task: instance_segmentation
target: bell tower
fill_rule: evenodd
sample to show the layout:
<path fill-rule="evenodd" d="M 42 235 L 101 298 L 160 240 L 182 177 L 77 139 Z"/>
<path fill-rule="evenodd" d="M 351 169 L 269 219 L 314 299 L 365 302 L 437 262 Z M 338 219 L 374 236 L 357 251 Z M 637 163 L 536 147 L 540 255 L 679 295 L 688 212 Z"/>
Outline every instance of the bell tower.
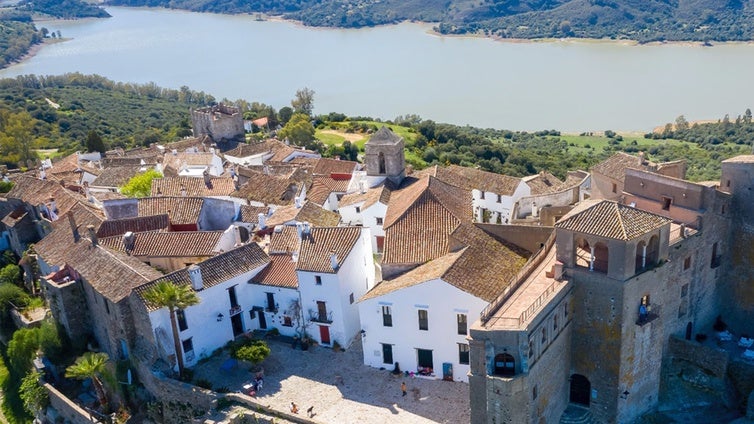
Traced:
<path fill-rule="evenodd" d="M 367 178 L 370 187 L 374 187 L 380 184 L 386 179 L 399 186 L 405 175 L 404 139 L 383 125 L 370 139 L 365 146 L 365 159 Z"/>

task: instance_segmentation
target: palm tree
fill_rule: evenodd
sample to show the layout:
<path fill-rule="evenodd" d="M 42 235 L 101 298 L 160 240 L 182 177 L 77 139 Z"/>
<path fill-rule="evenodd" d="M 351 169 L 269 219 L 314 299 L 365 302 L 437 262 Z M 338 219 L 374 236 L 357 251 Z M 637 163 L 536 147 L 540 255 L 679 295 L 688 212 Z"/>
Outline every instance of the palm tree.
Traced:
<path fill-rule="evenodd" d="M 150 288 L 143 294 L 144 299 L 153 306 L 160 308 L 165 307 L 169 310 L 175 350 L 179 371 L 179 376 L 182 376 L 184 371 L 183 354 L 180 341 L 176 317 L 176 310 L 183 309 L 201 302 L 199 298 L 190 286 L 186 285 L 179 286 L 163 280 Z"/>
<path fill-rule="evenodd" d="M 105 353 L 86 352 L 81 357 L 77 358 L 76 362 L 66 369 L 66 377 L 82 380 L 91 379 L 99 400 L 100 405 L 105 409 L 107 403 L 107 399 L 102 381 L 103 374 L 106 372 L 106 365 L 109 360 L 109 356 Z"/>

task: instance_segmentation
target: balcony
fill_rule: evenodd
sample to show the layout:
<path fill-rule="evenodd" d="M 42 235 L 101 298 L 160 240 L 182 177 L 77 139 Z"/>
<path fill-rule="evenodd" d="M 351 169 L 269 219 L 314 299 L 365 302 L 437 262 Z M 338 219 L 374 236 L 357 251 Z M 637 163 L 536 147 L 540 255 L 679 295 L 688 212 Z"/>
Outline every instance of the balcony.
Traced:
<path fill-rule="evenodd" d="M 332 316 L 332 312 L 319 312 L 309 311 L 309 321 L 311 322 L 329 324 L 333 322 Z"/>
<path fill-rule="evenodd" d="M 240 314 L 242 311 L 242 309 L 240 305 L 234 305 L 236 306 L 232 306 L 229 310 L 229 316 L 231 317 L 235 315 Z"/>

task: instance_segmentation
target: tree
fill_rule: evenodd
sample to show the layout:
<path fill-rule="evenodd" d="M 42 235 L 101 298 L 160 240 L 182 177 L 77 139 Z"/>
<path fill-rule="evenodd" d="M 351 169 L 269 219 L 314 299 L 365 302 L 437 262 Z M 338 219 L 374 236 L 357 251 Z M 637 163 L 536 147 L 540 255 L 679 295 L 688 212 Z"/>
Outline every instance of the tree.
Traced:
<path fill-rule="evenodd" d="M 21 274 L 20 267 L 11 263 L 0 269 L 0 284 L 9 283 L 16 284 L 21 282 Z"/>
<path fill-rule="evenodd" d="M 684 131 L 688 129 L 689 128 L 689 124 L 688 122 L 683 115 L 681 115 L 676 118 L 675 123 L 675 127 L 677 131 Z"/>
<path fill-rule="evenodd" d="M 87 135 L 86 143 L 86 147 L 88 152 L 98 152 L 103 153 L 107 150 L 104 143 L 102 139 L 96 131 L 90 130 Z"/>
<path fill-rule="evenodd" d="M 179 335 L 176 317 L 176 310 L 181 309 L 185 309 L 200 302 L 199 298 L 190 286 L 184 285 L 179 286 L 165 280 L 159 282 L 146 291 L 143 296 L 146 302 L 150 304 L 154 307 L 161 308 L 165 307 L 169 311 L 176 357 L 179 370 L 179 376 L 183 375 L 184 368 L 182 347 Z"/>
<path fill-rule="evenodd" d="M 313 105 L 315 91 L 308 88 L 304 88 L 296 91 L 295 98 L 291 101 L 291 105 L 296 113 L 301 113 L 310 116 L 312 115 L 314 104 Z"/>
<path fill-rule="evenodd" d="M 284 125 L 288 123 L 292 116 L 294 112 L 294 110 L 290 107 L 286 106 L 282 108 L 281 108 L 278 113 L 278 117 L 281 124 Z"/>
<path fill-rule="evenodd" d="M 744 123 L 747 124 L 751 124 L 752 122 L 752 112 L 750 108 L 747 108 L 744 115 L 743 120 Z"/>
<path fill-rule="evenodd" d="M 152 180 L 156 178 L 162 178 L 162 174 L 155 170 L 151 169 L 141 174 L 139 174 L 130 179 L 121 189 L 121 193 L 129 197 L 145 197 L 150 195 L 151 191 Z"/>
<path fill-rule="evenodd" d="M 308 115 L 301 113 L 295 113 L 288 122 L 278 134 L 278 138 L 283 139 L 287 138 L 294 143 L 299 145 L 303 145 L 310 141 L 314 140 L 315 130 L 310 121 L 310 117 Z"/>
<path fill-rule="evenodd" d="M 108 403 L 103 383 L 104 375 L 107 371 L 106 365 L 109 360 L 109 356 L 105 353 L 99 352 L 87 352 L 75 360 L 75 363 L 66 369 L 66 377 L 82 380 L 91 379 L 99 400 L 100 405 L 104 408 Z"/>
<path fill-rule="evenodd" d="M 235 354 L 235 358 L 248 361 L 255 365 L 267 358 L 270 355 L 271 351 L 265 342 L 261 340 L 254 340 L 252 344 L 240 347 Z"/>
<path fill-rule="evenodd" d="M 25 409 L 33 415 L 47 406 L 49 402 L 49 398 L 47 390 L 39 383 L 42 373 L 37 371 L 32 371 L 23 378 L 19 390 L 19 395 L 23 402 Z"/>

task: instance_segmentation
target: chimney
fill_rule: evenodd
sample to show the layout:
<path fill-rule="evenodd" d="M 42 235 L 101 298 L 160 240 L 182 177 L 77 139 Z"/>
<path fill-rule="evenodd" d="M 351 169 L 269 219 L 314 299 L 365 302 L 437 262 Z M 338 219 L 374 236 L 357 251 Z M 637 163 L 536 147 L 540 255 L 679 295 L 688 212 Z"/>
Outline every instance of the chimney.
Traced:
<path fill-rule="evenodd" d="M 298 262 L 299 254 L 299 252 L 298 251 L 294 251 L 293 253 L 292 251 L 292 262 Z"/>
<path fill-rule="evenodd" d="M 72 212 L 71 212 L 69 213 L 68 214 L 68 218 L 72 233 L 74 241 L 74 242 L 78 242 L 80 240 L 80 236 L 76 222 Z"/>
<path fill-rule="evenodd" d="M 265 214 L 261 213 L 259 213 L 258 216 L 258 227 L 261 229 L 265 229 L 266 227 L 265 222 L 266 218 Z"/>
<path fill-rule="evenodd" d="M 366 182 L 363 180 L 359 180 L 358 185 L 359 183 L 359 190 L 362 194 L 366 192 Z"/>
<path fill-rule="evenodd" d="M 92 247 L 96 247 L 98 244 L 98 240 L 95 229 L 94 225 L 89 224 L 91 225 L 87 225 L 88 234 L 92 244 Z"/>
<path fill-rule="evenodd" d="M 294 200 L 295 200 L 295 207 L 297 208 L 301 208 L 302 206 L 301 202 L 301 198 L 300 196 L 296 196 Z"/>
<path fill-rule="evenodd" d="M 46 171 L 43 169 L 41 169 L 39 175 L 40 179 L 42 180 L 46 180 Z"/>
<path fill-rule="evenodd" d="M 208 169 L 205 169 L 204 173 L 203 171 L 203 177 L 205 185 L 208 189 L 212 189 L 212 185 L 210 173 L 209 173 Z"/>
<path fill-rule="evenodd" d="M 54 197 L 50 197 L 50 208 L 53 212 L 57 213 L 58 211 L 56 204 L 55 198 Z"/>
<path fill-rule="evenodd" d="M 235 245 L 238 246 L 242 245 L 240 230 L 239 226 L 234 226 L 234 233 L 235 241 Z"/>
<path fill-rule="evenodd" d="M 331 250 L 330 255 L 330 261 L 332 269 L 337 271 L 339 267 L 338 262 L 338 258 L 337 254 L 335 250 Z"/>
<path fill-rule="evenodd" d="M 91 198 L 89 184 L 87 181 L 84 181 L 83 184 L 84 193 L 85 197 L 89 200 L 91 200 Z"/>
<path fill-rule="evenodd" d="M 133 232 L 129 231 L 123 235 L 123 242 L 124 248 L 127 254 L 129 254 L 133 251 L 135 243 L 135 235 Z"/>
<path fill-rule="evenodd" d="M 302 222 L 297 222 L 296 225 L 296 227 L 299 240 L 303 238 L 304 225 Z"/>
<path fill-rule="evenodd" d="M 640 165 L 644 165 L 646 163 L 645 159 L 645 155 L 643 151 L 640 151 L 638 154 Z"/>
<path fill-rule="evenodd" d="M 197 264 L 193 264 L 188 267 L 188 272 L 191 282 L 191 286 L 195 291 L 199 291 L 203 289 L 203 281 L 200 268 Z"/>
<path fill-rule="evenodd" d="M 310 235 L 311 231 L 311 224 L 308 222 L 304 222 L 303 225 L 303 235 L 306 236 Z"/>
<path fill-rule="evenodd" d="M 537 219 L 539 210 L 536 204 L 536 202 L 532 202 L 532 217 Z"/>

